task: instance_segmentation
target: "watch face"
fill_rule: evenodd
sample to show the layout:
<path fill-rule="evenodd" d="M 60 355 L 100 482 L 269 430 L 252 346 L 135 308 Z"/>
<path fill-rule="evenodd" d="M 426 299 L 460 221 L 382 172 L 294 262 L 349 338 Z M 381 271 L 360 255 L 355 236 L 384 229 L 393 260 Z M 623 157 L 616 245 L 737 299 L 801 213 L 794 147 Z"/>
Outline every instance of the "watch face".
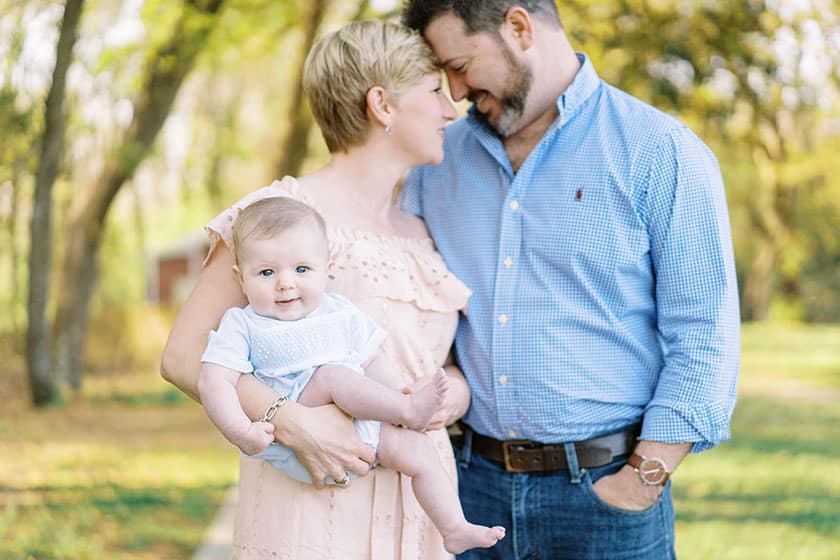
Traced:
<path fill-rule="evenodd" d="M 665 464 L 661 459 L 655 458 L 644 458 L 640 463 L 638 469 L 640 475 L 644 483 L 650 485 L 656 485 L 661 484 L 667 475 L 667 469 Z"/>

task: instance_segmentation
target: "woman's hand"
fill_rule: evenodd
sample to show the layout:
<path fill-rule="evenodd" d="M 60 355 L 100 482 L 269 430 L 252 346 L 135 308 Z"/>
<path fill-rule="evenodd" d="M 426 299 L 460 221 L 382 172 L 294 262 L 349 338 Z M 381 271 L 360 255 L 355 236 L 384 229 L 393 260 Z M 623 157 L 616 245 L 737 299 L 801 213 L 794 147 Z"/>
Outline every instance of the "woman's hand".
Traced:
<path fill-rule="evenodd" d="M 315 487 L 323 489 L 327 475 L 336 480 L 344 480 L 346 471 L 351 471 L 361 476 L 366 475 L 375 459 L 374 451 L 359 439 L 350 417 L 333 405 L 307 407 L 296 402 L 288 401 L 278 408 L 271 420 L 275 427 L 274 434 L 276 440 L 292 449 L 300 462 L 310 473 Z M 240 401 L 248 417 L 255 421 L 261 419 L 270 405 L 277 400 L 278 394 L 253 375 L 240 375 L 236 385 Z"/>
<path fill-rule="evenodd" d="M 350 417 L 333 404 L 312 408 L 290 403 L 280 409 L 274 418 L 276 439 L 293 450 L 301 463 L 310 473 L 315 487 L 319 489 L 325 487 L 325 477 L 330 476 L 337 481 L 345 478 L 346 472 L 351 471 L 360 476 L 366 476 L 375 460 L 375 455 L 372 449 L 359 439 Z"/>

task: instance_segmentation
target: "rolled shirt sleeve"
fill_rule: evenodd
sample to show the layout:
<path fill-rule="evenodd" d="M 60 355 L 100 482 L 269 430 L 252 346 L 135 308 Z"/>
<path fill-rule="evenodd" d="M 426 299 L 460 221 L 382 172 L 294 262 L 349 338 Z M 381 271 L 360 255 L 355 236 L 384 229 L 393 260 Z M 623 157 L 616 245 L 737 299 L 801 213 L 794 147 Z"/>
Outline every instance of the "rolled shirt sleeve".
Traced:
<path fill-rule="evenodd" d="M 686 127 L 674 128 L 660 144 L 652 163 L 645 209 L 651 243 L 651 253 L 654 270 L 658 329 L 664 348 L 664 363 L 652 398 L 645 410 L 642 439 L 670 443 L 693 442 L 692 451 L 700 451 L 714 446 L 730 437 L 729 424 L 735 402 L 740 350 L 740 323 L 733 249 L 723 183 L 717 162 L 710 150 Z"/>

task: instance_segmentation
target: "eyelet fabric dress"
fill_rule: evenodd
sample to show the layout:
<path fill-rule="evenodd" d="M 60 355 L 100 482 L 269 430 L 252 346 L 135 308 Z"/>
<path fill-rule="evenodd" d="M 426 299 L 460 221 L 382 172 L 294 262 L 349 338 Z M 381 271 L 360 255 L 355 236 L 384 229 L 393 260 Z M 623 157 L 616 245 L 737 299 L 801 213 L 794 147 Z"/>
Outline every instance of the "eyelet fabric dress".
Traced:
<path fill-rule="evenodd" d="M 242 457 L 240 465 L 239 500 L 234 528 L 233 559 L 267 558 L 289 560 L 440 560 L 453 558 L 444 550 L 442 538 L 414 497 L 410 477 L 378 466 L 368 476 L 355 479 L 348 488 L 316 490 L 313 486 L 293 480 L 264 462 Z M 330 256 L 335 262 L 327 288 L 349 299 L 388 333 L 381 350 L 398 366 L 406 386 L 434 373 L 445 361 L 454 338 L 459 310 L 465 309 L 471 291 L 448 270 L 430 238 L 412 238 L 382 235 L 372 232 L 332 227 L 330 216 L 324 215 L 328 231 Z M 263 198 L 287 196 L 316 207 L 294 177 L 286 177 L 246 196 L 205 226 L 211 240 L 211 254 L 220 241 L 231 247 L 232 224 L 243 207 Z M 457 484 L 454 459 L 445 429 L 426 432 L 432 439 L 453 485 Z"/>

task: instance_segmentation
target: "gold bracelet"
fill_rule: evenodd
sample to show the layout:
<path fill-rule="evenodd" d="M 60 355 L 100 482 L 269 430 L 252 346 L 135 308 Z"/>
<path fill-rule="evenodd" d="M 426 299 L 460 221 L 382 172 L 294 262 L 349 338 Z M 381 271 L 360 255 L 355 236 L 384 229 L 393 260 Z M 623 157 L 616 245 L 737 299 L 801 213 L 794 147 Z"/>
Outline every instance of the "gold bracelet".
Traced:
<path fill-rule="evenodd" d="M 288 402 L 288 398 L 285 396 L 280 396 L 267 408 L 264 415 L 262 419 L 263 422 L 267 422 L 271 421 L 276 414 L 279 409 Z"/>

